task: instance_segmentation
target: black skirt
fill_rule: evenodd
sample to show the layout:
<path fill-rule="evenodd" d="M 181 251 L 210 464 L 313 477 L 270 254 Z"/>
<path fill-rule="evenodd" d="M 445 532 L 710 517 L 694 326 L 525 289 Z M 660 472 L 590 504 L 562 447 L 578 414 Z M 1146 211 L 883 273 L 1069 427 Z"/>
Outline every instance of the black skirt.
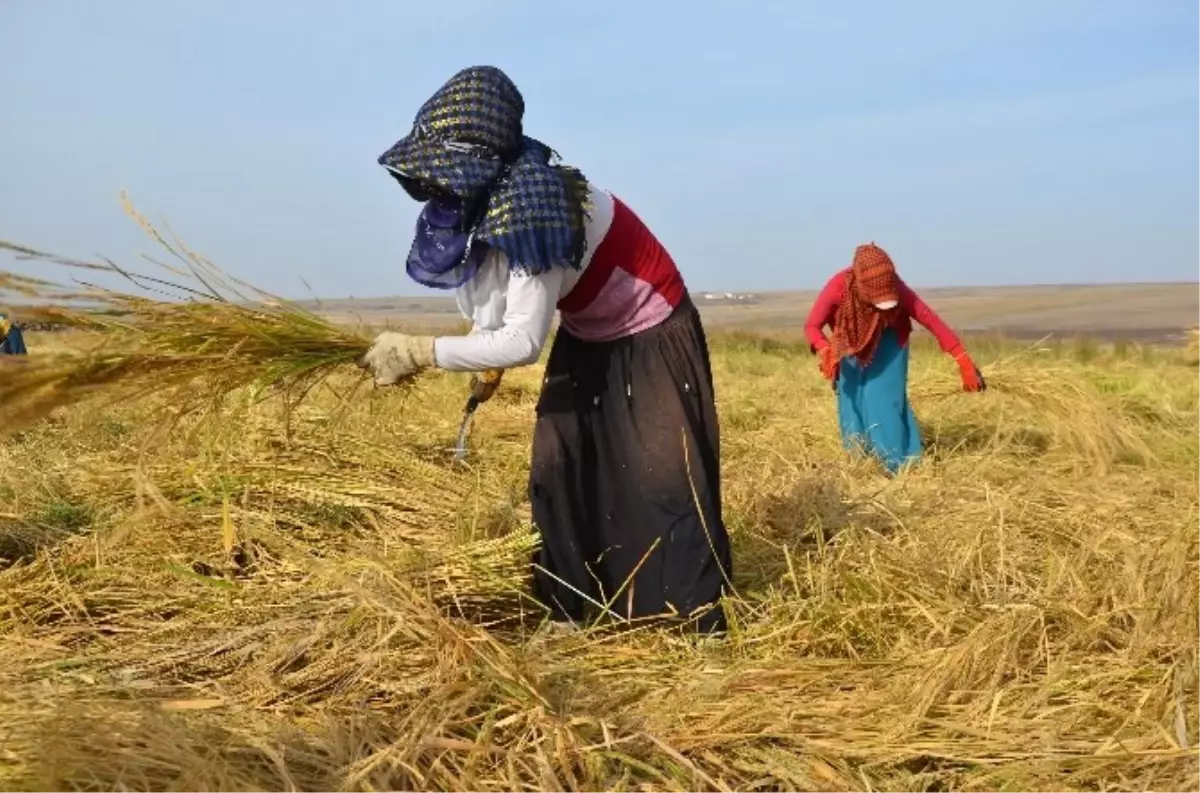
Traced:
<path fill-rule="evenodd" d="M 600 343 L 582 341 L 560 328 L 552 348 L 537 411 L 530 482 L 532 516 L 542 541 L 533 565 L 534 594 L 558 620 L 580 621 L 603 610 L 630 619 L 660 616 L 683 621 L 704 632 L 725 630 L 725 617 L 717 601 L 732 575 L 729 539 L 721 517 L 718 425 L 707 343 L 696 307 L 686 300 L 660 325 L 626 338 Z"/>

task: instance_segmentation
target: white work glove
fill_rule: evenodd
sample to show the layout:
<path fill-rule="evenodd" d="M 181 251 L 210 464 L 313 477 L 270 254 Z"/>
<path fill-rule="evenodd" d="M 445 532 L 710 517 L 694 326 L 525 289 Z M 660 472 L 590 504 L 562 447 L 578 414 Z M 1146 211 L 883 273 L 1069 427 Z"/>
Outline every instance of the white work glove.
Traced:
<path fill-rule="evenodd" d="M 434 338 L 425 336 L 411 336 L 406 334 L 391 332 L 386 332 L 379 335 L 370 349 L 359 362 L 359 367 L 370 371 L 377 386 L 394 385 L 416 374 L 422 370 L 436 365 L 434 354 Z"/>

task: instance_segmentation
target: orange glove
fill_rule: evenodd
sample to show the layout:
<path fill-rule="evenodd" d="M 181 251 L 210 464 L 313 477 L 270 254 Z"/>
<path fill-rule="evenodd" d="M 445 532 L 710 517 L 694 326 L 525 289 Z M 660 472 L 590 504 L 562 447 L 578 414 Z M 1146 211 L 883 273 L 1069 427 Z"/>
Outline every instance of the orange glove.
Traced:
<path fill-rule="evenodd" d="M 959 365 L 964 391 L 971 392 L 981 392 L 986 390 L 986 383 L 981 372 L 963 348 L 960 346 L 955 348 L 951 353 Z"/>
<path fill-rule="evenodd" d="M 832 346 L 827 346 L 820 350 L 820 370 L 823 376 L 832 382 L 836 382 L 839 371 L 839 361 L 834 352 Z"/>

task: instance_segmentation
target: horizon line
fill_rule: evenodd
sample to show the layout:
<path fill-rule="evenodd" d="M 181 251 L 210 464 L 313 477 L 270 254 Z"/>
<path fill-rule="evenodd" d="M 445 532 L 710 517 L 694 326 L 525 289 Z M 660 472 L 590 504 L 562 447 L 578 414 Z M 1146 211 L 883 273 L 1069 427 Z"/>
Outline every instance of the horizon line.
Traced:
<path fill-rule="evenodd" d="M 1093 282 L 1055 282 L 978 285 L 917 285 L 921 290 L 994 290 L 1039 289 L 1090 289 L 1120 287 L 1200 287 L 1200 279 L 1192 281 L 1115 281 Z M 291 302 L 310 302 L 316 300 L 377 300 L 454 299 L 454 290 L 439 290 L 431 289 L 421 294 L 385 294 L 361 296 L 356 295 L 295 298 Z M 781 295 L 814 292 L 819 292 L 822 287 L 755 289 L 706 288 L 702 289 L 688 287 L 689 294 Z"/>

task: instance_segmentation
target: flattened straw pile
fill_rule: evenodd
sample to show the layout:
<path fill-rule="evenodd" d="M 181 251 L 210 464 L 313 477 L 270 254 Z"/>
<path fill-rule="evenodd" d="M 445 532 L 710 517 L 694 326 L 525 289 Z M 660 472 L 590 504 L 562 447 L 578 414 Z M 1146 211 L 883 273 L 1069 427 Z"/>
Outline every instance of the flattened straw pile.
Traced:
<path fill-rule="evenodd" d="M 332 389 L 315 389 L 302 409 L 260 400 L 232 422 L 202 422 L 203 410 L 179 423 L 206 431 L 157 435 L 144 421 L 158 401 L 78 404 L 0 444 L 0 790 L 1185 790 L 1198 788 L 1199 498 L 1196 476 L 1200 389 L 1181 355 L 1136 362 L 1021 354 L 979 360 L 991 387 L 986 395 L 963 396 L 941 352 L 915 347 L 913 399 L 931 442 L 924 462 L 894 479 L 845 454 L 837 434 L 836 402 L 802 346 L 714 335 L 713 363 L 722 429 L 723 510 L 736 548 L 729 637 L 700 644 L 655 630 L 587 626 L 576 634 L 535 634 L 545 610 L 529 598 L 529 560 L 536 547 L 527 498 L 531 420 L 542 371 L 515 370 L 472 439 L 482 465 L 447 466 L 439 453 L 460 420 L 461 379 L 431 376 L 418 399 L 389 388 L 372 399 L 346 400 Z M 169 395 L 172 408 L 257 383 L 304 388 L 357 355 L 366 343 L 282 303 L 213 300 L 206 285 L 203 298 L 142 303 L 59 290 L 60 302 L 125 314 L 62 308 L 75 324 L 103 329 L 104 351 L 77 356 L 66 378 L 47 382 L 65 403 L 95 393 Z M 86 389 L 80 363 L 149 355 L 174 386 L 132 370 Z M 9 275 L 4 287 L 39 304 L 58 287 Z M 29 384 L 12 393 L 37 411 L 48 405 Z"/>
<path fill-rule="evenodd" d="M 69 269 L 120 277 L 145 291 L 166 295 L 162 300 L 88 284 L 72 290 L 50 281 L 0 271 L 0 299 L 33 299 L 48 305 L 31 312 L 29 318 L 107 334 L 106 343 L 87 354 L 46 359 L 14 359 L 1 362 L 0 401 L 7 408 L 2 432 L 21 429 L 59 407 L 83 400 L 103 388 L 113 399 L 130 399 L 155 394 L 167 396 L 176 416 L 250 386 L 300 396 L 339 367 L 355 361 L 370 347 L 367 337 L 335 325 L 302 307 L 228 276 L 202 256 L 184 246 L 172 233 L 169 241 L 125 200 L 125 209 L 167 252 L 175 263 L 146 258 L 176 280 L 133 273 L 108 260 L 97 263 L 70 260 L 0 240 L 0 247 L 21 260 L 42 262 Z"/>
<path fill-rule="evenodd" d="M 331 395 L 319 393 L 296 416 L 296 439 L 284 449 L 273 443 L 279 405 L 258 405 L 215 456 L 174 434 L 135 468 L 128 436 L 99 427 L 88 404 L 0 449 L 0 509 L 31 528 L 62 502 L 87 504 L 98 517 L 89 533 L 59 538 L 0 573 L 0 789 L 243 790 L 1194 790 L 1197 777 L 1195 459 L 1157 472 L 1131 465 L 1107 474 L 1078 476 L 1056 464 L 1072 452 L 1053 446 L 1032 462 L 1004 438 L 962 450 L 887 485 L 844 459 L 835 439 L 820 443 L 835 419 L 826 384 L 810 371 L 794 404 L 775 397 L 798 378 L 766 353 L 715 349 L 716 375 L 727 396 L 724 416 L 768 414 L 770 422 L 728 433 L 728 514 L 736 535 L 740 599 L 728 603 L 736 628 L 726 642 L 697 646 L 654 631 L 531 637 L 541 613 L 524 595 L 533 543 L 519 499 L 528 432 L 512 445 L 491 421 L 482 424 L 480 469 L 448 468 L 426 460 L 424 441 L 455 422 L 458 383 L 447 377 L 428 384 L 439 399 L 412 400 L 405 411 L 377 410 L 357 399 L 334 440 L 319 417 Z M 993 431 L 1002 400 L 961 398 L 928 405 L 929 421 Z M 129 483 L 140 472 L 157 488 L 162 508 L 140 510 Z M 139 405 L 111 412 L 133 432 Z M 1175 389 L 1190 388 L 1190 372 L 1167 372 Z M 733 375 L 761 365 L 762 382 Z M 531 401 L 513 409 L 527 428 Z"/>
<path fill-rule="evenodd" d="M 986 374 L 989 395 L 1000 396 L 1004 409 L 997 416 L 996 433 L 1017 432 L 1031 425 L 1048 435 L 1051 444 L 1069 453 L 1068 459 L 1074 467 L 1106 470 L 1116 460 L 1135 459 L 1145 462 L 1153 461 L 1154 454 L 1137 432 L 1110 409 L 1091 384 L 1080 378 L 1079 371 L 1068 366 L 1055 368 L 1031 365 L 1030 351 L 1026 350 L 991 363 Z M 961 390 L 948 372 L 941 371 L 910 388 L 910 394 L 917 404 L 953 400 L 965 408 L 971 404 L 961 402 Z"/>

